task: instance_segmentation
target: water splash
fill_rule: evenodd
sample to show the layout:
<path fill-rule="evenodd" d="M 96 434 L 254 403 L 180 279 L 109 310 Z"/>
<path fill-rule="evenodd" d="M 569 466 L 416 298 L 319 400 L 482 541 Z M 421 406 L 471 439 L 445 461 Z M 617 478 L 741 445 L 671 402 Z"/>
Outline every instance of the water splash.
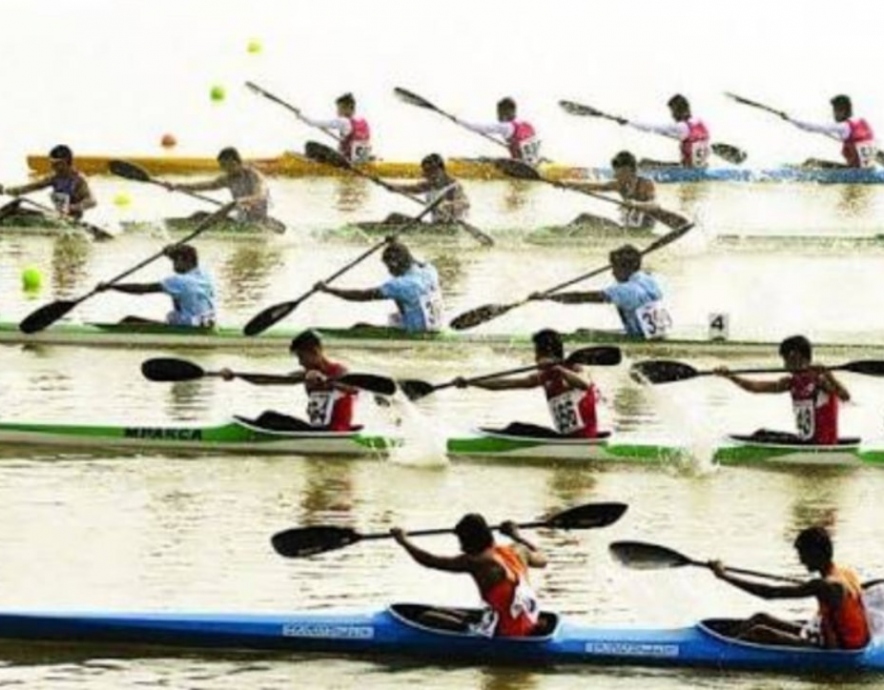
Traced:
<path fill-rule="evenodd" d="M 388 459 L 392 463 L 411 466 L 439 468 L 449 466 L 447 454 L 447 440 L 444 431 L 434 423 L 433 419 L 425 414 L 402 394 L 398 393 L 389 399 L 389 414 L 393 419 L 396 426 L 396 435 L 403 440 L 403 444 L 392 449 Z"/>

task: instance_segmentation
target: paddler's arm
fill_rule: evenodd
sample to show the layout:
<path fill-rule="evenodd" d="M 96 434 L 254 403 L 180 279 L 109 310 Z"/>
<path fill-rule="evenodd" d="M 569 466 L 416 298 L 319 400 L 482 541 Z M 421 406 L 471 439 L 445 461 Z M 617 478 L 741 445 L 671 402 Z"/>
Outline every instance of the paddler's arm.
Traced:
<path fill-rule="evenodd" d="M 501 524 L 500 530 L 501 534 L 505 535 L 524 548 L 520 550 L 526 562 L 531 567 L 540 568 L 544 568 L 548 565 L 548 560 L 544 552 L 539 549 L 533 543 L 522 536 L 518 529 L 517 525 L 512 521 L 506 521 Z"/>
<path fill-rule="evenodd" d="M 229 188 L 228 177 L 226 174 L 210 180 L 201 182 L 177 183 L 161 182 L 170 191 L 191 191 L 195 192 L 206 191 L 214 191 Z"/>
<path fill-rule="evenodd" d="M 78 182 L 77 189 L 81 198 L 78 202 L 69 204 L 68 213 L 81 213 L 98 205 L 85 178 L 80 177 Z"/>
<path fill-rule="evenodd" d="M 850 137 L 850 126 L 845 122 L 826 124 L 819 124 L 801 121 L 789 118 L 785 118 L 788 122 L 805 131 L 822 134 L 838 141 L 844 141 Z"/>
<path fill-rule="evenodd" d="M 371 301 L 384 299 L 388 299 L 382 292 L 380 288 L 364 289 L 341 289 L 330 286 L 323 282 L 319 282 L 314 285 L 314 289 L 319 292 L 323 292 L 350 301 Z"/>
<path fill-rule="evenodd" d="M 558 364 L 551 367 L 555 370 L 565 379 L 573 389 L 588 390 L 592 384 L 588 379 L 579 373 L 579 369 L 572 369 L 562 365 Z"/>
<path fill-rule="evenodd" d="M 676 139 L 680 141 L 688 137 L 689 131 L 689 126 L 683 122 L 661 125 L 636 122 L 623 119 L 621 123 L 642 131 L 654 133 Z"/>
<path fill-rule="evenodd" d="M 766 599 L 809 598 L 823 595 L 827 600 L 831 598 L 830 586 L 821 579 L 810 580 L 804 583 L 792 585 L 767 585 L 737 577 L 727 572 L 721 561 L 714 560 L 707 564 L 717 578 L 753 595 Z"/>
<path fill-rule="evenodd" d="M 818 369 L 821 385 L 826 392 L 835 395 L 843 402 L 848 402 L 851 397 L 849 392 L 835 377 L 830 370 L 820 366 Z"/>
<path fill-rule="evenodd" d="M 484 381 L 470 381 L 462 377 L 458 377 L 454 380 L 457 388 L 475 387 L 490 391 L 535 388 L 542 384 L 537 373 L 522 377 L 514 377 L 498 379 L 491 379 Z"/>
<path fill-rule="evenodd" d="M 115 283 L 113 284 L 99 283 L 95 290 L 102 291 L 106 291 L 110 290 L 130 294 L 143 294 L 160 293 L 165 292 L 161 283 Z"/>
<path fill-rule="evenodd" d="M 614 180 L 606 182 L 569 182 L 567 186 L 574 189 L 595 192 L 599 192 L 618 191 L 619 187 L 618 183 Z"/>
<path fill-rule="evenodd" d="M 50 176 L 34 182 L 22 185 L 10 187 L 5 187 L 0 184 L 0 193 L 4 193 L 11 196 L 20 196 L 51 186 L 54 178 Z"/>
<path fill-rule="evenodd" d="M 418 547 L 410 541 L 402 529 L 394 527 L 389 531 L 397 543 L 401 545 L 414 560 L 421 565 L 429 568 L 448 572 L 469 573 L 473 571 L 474 560 L 464 554 L 453 556 L 437 556 Z"/>
<path fill-rule="evenodd" d="M 384 185 L 388 190 L 406 194 L 424 194 L 431 191 L 432 187 L 429 182 L 423 181 L 421 182 L 400 184 L 394 183 L 384 183 Z"/>
<path fill-rule="evenodd" d="M 483 124 L 468 122 L 455 118 L 458 123 L 472 130 L 481 134 L 492 135 L 496 135 L 506 139 L 512 138 L 515 127 L 511 122 L 499 122 Z"/>
<path fill-rule="evenodd" d="M 718 367 L 713 370 L 715 375 L 728 379 L 744 390 L 754 393 L 781 393 L 789 390 L 791 383 L 791 377 L 784 377 L 775 381 L 762 381 L 747 379 L 741 376 L 734 374 L 726 367 Z"/>
<path fill-rule="evenodd" d="M 347 393 L 358 393 L 360 389 L 343 384 L 331 379 L 320 371 L 316 370 L 295 372 L 294 377 L 296 377 L 300 374 L 302 380 L 305 382 L 319 385 L 326 384 L 332 388 Z M 341 377 L 346 374 L 346 370 L 340 372 Z"/>

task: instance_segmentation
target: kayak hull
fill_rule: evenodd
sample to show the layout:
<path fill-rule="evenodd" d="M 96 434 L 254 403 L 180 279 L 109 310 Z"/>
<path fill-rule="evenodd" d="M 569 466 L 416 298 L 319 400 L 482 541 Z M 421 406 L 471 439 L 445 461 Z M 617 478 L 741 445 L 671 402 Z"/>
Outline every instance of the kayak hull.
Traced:
<path fill-rule="evenodd" d="M 794 673 L 851 673 L 884 671 L 884 648 L 873 646 L 859 652 L 765 646 L 734 641 L 716 632 L 717 621 L 671 629 L 592 628 L 551 614 L 544 614 L 550 628 L 543 634 L 527 638 L 490 638 L 464 633 L 439 631 L 414 622 L 412 615 L 427 607 L 405 604 L 374 612 L 318 612 L 278 614 L 176 613 L 118 613 L 16 612 L 0 613 L 0 640 L 133 646 L 151 648 L 243 650 L 432 659 L 453 663 L 557 665 L 562 664 L 706 668 Z"/>

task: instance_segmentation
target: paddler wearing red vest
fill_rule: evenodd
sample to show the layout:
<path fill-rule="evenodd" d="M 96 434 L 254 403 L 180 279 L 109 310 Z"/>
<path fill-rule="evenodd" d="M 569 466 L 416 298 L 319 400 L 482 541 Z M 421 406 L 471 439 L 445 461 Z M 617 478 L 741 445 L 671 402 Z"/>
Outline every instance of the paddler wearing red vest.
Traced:
<path fill-rule="evenodd" d="M 298 110 L 300 117 L 305 121 L 313 126 L 337 132 L 340 138 L 338 147 L 341 154 L 353 163 L 362 163 L 373 160 L 370 128 L 367 120 L 356 114 L 356 100 L 352 93 L 345 93 L 335 100 L 337 117 L 327 120 L 317 120 L 310 117 Z"/>
<path fill-rule="evenodd" d="M 786 120 L 803 130 L 822 134 L 843 143 L 841 152 L 846 162 L 842 163 L 812 158 L 807 160 L 804 165 L 810 167 L 837 168 L 870 168 L 876 163 L 877 149 L 872 128 L 864 118 L 853 117 L 852 100 L 844 94 L 833 97 L 830 102 L 833 110 L 834 124 L 822 124 L 799 121 L 782 114 Z"/>
<path fill-rule="evenodd" d="M 470 621 L 464 612 L 444 609 L 427 611 L 422 617 L 424 624 L 462 632 L 469 631 L 489 636 L 508 637 L 531 636 L 538 624 L 540 609 L 528 579 L 528 568 L 545 568 L 548 562 L 545 554 L 520 534 L 515 523 L 508 521 L 501 525 L 500 532 L 514 541 L 506 546 L 496 544 L 493 533 L 482 515 L 473 513 L 464 516 L 454 527 L 462 552 L 454 556 L 441 556 L 430 553 L 416 546 L 399 527 L 391 529 L 391 535 L 417 563 L 432 569 L 471 575 L 479 590 L 480 595 L 488 607 L 481 622 Z"/>
<path fill-rule="evenodd" d="M 679 140 L 680 163 L 655 161 L 647 159 L 640 161 L 639 166 L 680 166 L 688 168 L 707 168 L 710 152 L 710 137 L 708 129 L 704 121 L 692 115 L 690 103 L 686 97 L 679 93 L 670 98 L 667 104 L 674 123 L 661 125 L 636 122 L 621 118 L 619 124 L 628 125 L 639 130 L 658 134 Z"/>
<path fill-rule="evenodd" d="M 818 445 L 833 445 L 838 443 L 838 401 L 850 401 L 850 394 L 827 368 L 812 364 L 812 345 L 806 337 L 798 335 L 787 338 L 780 344 L 779 353 L 789 374 L 775 381 L 764 381 L 752 380 L 732 373 L 725 367 L 720 367 L 715 370 L 716 375 L 729 379 L 744 390 L 754 393 L 779 393 L 790 392 L 797 432 L 788 432 L 761 430 L 755 432 L 752 437 L 761 441 L 785 443 L 800 443 Z"/>
<path fill-rule="evenodd" d="M 807 625 L 780 619 L 765 613 L 760 613 L 738 623 L 732 631 L 733 636 L 746 641 L 770 644 L 819 647 L 827 649 L 853 650 L 865 647 L 870 642 L 870 632 L 859 579 L 853 570 L 836 565 L 833 561 L 833 544 L 824 527 L 816 526 L 802 530 L 794 542 L 800 561 L 810 572 L 817 572 L 820 576 L 800 584 L 774 586 L 762 584 L 737 577 L 729 573 L 720 561 L 712 561 L 708 564 L 718 578 L 751 594 L 767 599 L 787 599 L 815 597 L 819 605 L 816 619 Z"/>
<path fill-rule="evenodd" d="M 516 101 L 508 96 L 497 102 L 497 122 L 488 124 L 472 123 L 457 119 L 459 123 L 472 130 L 485 135 L 496 135 L 501 137 L 507 145 L 511 158 L 522 161 L 535 167 L 540 161 L 540 153 L 541 143 L 532 124 L 525 120 L 518 118 Z"/>

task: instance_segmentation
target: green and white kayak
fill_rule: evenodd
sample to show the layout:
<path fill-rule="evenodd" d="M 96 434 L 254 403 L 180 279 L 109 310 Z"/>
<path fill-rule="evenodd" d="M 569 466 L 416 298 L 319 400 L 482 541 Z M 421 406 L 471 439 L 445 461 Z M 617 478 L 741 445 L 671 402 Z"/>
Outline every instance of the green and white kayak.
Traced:
<path fill-rule="evenodd" d="M 262 223 L 248 222 L 243 222 L 231 219 L 227 219 L 215 223 L 204 235 L 210 237 L 222 237 L 226 239 L 251 239 L 280 235 L 286 233 L 286 227 L 279 222 L 272 219 Z M 196 228 L 201 218 L 181 217 L 157 221 L 124 221 L 120 224 L 125 233 L 166 233 L 176 235 L 188 234 Z"/>
<path fill-rule="evenodd" d="M 396 328 L 380 327 L 327 328 L 307 324 L 299 328 L 274 328 L 259 336 L 249 337 L 243 334 L 241 327 L 219 327 L 208 329 L 168 326 L 160 324 L 128 324 L 98 323 L 76 324 L 60 322 L 45 330 L 31 334 L 21 333 L 17 323 L 0 321 L 0 344 L 28 345 L 33 344 L 123 347 L 208 349 L 265 350 L 286 351 L 290 339 L 310 326 L 321 335 L 327 344 L 339 347 L 390 350 L 440 346 L 479 346 L 507 349 L 530 349 L 532 345 L 530 334 L 487 334 L 449 331 L 410 334 Z M 627 354 L 660 357 L 693 356 L 738 356 L 747 355 L 774 356 L 780 343 L 771 341 L 713 340 L 687 336 L 651 341 L 635 339 L 616 332 L 593 330 L 579 330 L 562 335 L 566 346 L 575 347 L 606 344 L 620 346 Z M 870 355 L 884 353 L 884 341 L 846 343 L 814 343 L 815 351 L 826 356 Z"/>
<path fill-rule="evenodd" d="M 215 426 L 188 425 L 174 426 L 100 426 L 45 423 L 0 422 L 0 444 L 7 446 L 26 446 L 97 452 L 120 450 L 136 452 L 167 451 L 193 453 L 233 453 L 355 457 L 375 457 L 383 454 L 400 443 L 394 439 L 382 436 L 364 434 L 359 431 L 347 432 L 303 432 L 269 430 L 258 426 L 249 420 L 237 417 L 230 422 Z"/>

